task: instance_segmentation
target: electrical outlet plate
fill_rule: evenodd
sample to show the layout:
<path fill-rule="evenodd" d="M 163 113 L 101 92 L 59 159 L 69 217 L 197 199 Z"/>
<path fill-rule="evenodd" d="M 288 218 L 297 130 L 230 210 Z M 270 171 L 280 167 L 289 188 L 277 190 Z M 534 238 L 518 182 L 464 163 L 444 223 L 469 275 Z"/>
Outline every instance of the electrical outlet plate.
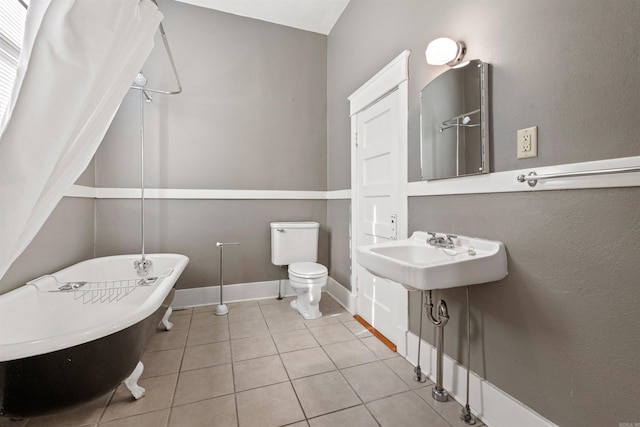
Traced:
<path fill-rule="evenodd" d="M 537 126 L 528 128 L 517 130 L 517 159 L 528 158 L 533 157 L 537 157 Z"/>

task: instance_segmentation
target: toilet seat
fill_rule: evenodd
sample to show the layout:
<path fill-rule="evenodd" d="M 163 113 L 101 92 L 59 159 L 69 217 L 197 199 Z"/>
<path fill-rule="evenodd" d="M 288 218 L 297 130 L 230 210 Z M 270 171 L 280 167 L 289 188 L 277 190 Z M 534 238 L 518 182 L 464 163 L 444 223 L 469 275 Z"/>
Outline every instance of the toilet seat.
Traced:
<path fill-rule="evenodd" d="M 318 263 L 312 262 L 302 262 L 296 263 L 290 265 L 288 269 L 289 274 L 299 278 L 306 279 L 310 279 L 319 278 L 328 275 L 328 269 L 323 265 Z"/>

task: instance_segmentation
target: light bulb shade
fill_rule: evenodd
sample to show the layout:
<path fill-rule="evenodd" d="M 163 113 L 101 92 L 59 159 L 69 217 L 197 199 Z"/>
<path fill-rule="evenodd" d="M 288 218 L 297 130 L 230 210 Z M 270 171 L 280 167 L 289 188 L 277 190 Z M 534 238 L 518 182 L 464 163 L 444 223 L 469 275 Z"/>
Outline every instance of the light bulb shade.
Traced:
<path fill-rule="evenodd" d="M 427 63 L 431 65 L 443 65 L 456 66 L 462 59 L 466 51 L 464 43 L 455 41 L 448 38 L 439 38 L 430 42 L 425 53 Z"/>

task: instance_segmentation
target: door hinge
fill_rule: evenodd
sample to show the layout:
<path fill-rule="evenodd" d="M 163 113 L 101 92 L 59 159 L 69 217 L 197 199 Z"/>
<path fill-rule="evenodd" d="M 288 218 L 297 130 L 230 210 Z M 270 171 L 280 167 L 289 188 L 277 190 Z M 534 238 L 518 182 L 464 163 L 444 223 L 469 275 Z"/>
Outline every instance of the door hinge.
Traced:
<path fill-rule="evenodd" d="M 355 133 L 355 146 L 358 147 L 358 133 Z"/>

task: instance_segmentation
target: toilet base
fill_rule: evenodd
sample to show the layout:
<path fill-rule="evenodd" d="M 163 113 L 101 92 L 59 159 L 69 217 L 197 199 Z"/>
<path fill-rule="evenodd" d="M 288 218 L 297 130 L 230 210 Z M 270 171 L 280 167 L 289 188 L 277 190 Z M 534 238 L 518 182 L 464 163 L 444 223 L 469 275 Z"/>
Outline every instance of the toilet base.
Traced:
<path fill-rule="evenodd" d="M 290 302 L 290 306 L 298 311 L 300 315 L 301 315 L 307 320 L 313 320 L 322 317 L 322 313 L 319 310 L 317 305 L 306 311 L 299 305 L 298 299 L 295 299 Z"/>

